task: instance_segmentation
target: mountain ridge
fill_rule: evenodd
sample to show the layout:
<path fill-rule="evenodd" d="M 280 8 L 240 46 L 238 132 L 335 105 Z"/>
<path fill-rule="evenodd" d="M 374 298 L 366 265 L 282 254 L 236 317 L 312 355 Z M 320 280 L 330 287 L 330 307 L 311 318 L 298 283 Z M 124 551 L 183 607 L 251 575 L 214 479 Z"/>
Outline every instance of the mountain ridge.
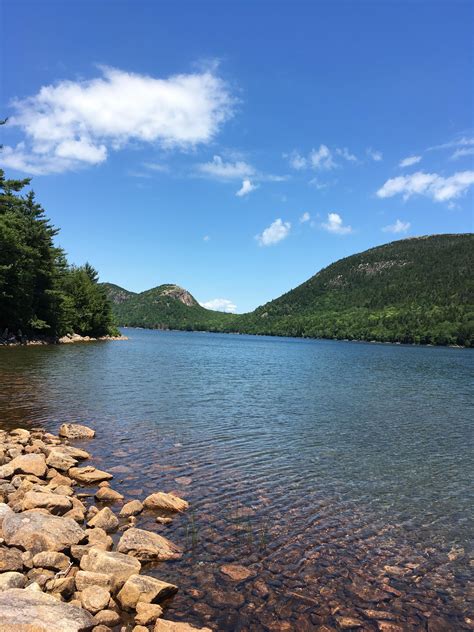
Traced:
<path fill-rule="evenodd" d="M 168 284 L 131 296 L 114 305 L 114 312 L 120 325 L 291 336 L 375 340 L 387 342 L 411 342 L 423 344 L 458 344 L 470 346 L 474 336 L 474 284 L 471 271 L 474 266 L 474 235 L 460 233 L 423 236 L 393 241 L 341 259 L 322 269 L 297 287 L 245 314 L 230 314 L 208 310 L 201 306 L 187 290 Z M 162 289 L 170 287 L 177 288 L 190 296 L 195 303 L 187 306 Z M 126 293 L 122 287 L 113 286 Z"/>

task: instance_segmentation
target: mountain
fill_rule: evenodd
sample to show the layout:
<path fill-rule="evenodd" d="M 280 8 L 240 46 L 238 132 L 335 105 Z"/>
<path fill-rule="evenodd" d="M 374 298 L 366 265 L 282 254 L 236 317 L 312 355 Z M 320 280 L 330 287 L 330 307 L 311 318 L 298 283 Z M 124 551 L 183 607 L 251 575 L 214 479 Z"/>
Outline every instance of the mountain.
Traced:
<path fill-rule="evenodd" d="M 231 315 L 204 309 L 188 291 L 175 284 L 165 284 L 137 294 L 110 283 L 103 283 L 104 286 L 113 305 L 113 311 L 117 321 L 121 326 L 144 327 L 163 329 L 194 329 L 220 331 L 225 322 Z"/>
<path fill-rule="evenodd" d="M 474 282 L 472 274 L 474 259 L 474 235 L 470 234 L 428 236 L 395 241 L 340 260 L 323 269 L 301 285 L 250 313 L 240 315 L 226 314 L 205 309 L 185 290 L 173 285 L 163 285 L 137 295 L 110 284 L 105 284 L 113 305 L 115 315 L 120 325 L 260 334 L 432 344 L 457 344 L 469 346 L 474 342 Z"/>

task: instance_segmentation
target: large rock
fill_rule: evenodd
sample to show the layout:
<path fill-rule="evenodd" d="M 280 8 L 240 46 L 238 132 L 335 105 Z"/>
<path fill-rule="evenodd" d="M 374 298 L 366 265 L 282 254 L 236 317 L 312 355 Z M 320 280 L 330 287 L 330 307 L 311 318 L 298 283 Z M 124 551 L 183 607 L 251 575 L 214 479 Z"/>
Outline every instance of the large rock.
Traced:
<path fill-rule="evenodd" d="M 61 551 L 81 541 L 84 537 L 84 532 L 78 524 L 72 519 L 43 513 L 33 510 L 17 514 L 7 514 L 3 521 L 2 530 L 6 543 L 11 546 L 19 546 L 34 553 L 38 553 L 42 551 Z"/>
<path fill-rule="evenodd" d="M 71 468 L 77 465 L 77 459 L 71 456 L 59 448 L 56 448 L 50 452 L 46 460 L 48 466 L 57 470 L 63 471 L 67 471 Z"/>
<path fill-rule="evenodd" d="M 124 496 L 118 492 L 109 487 L 100 487 L 96 493 L 95 496 L 96 499 L 101 502 L 114 502 L 118 501 L 123 500 Z"/>
<path fill-rule="evenodd" d="M 13 588 L 23 588 L 26 582 L 26 577 L 22 573 L 16 572 L 7 572 L 3 573 L 0 573 L 0 591 L 4 591 Z"/>
<path fill-rule="evenodd" d="M 109 575 L 114 589 L 119 589 L 131 575 L 140 573 L 141 565 L 138 560 L 119 552 L 115 552 L 107 551 L 96 548 L 92 548 L 80 559 L 80 567 L 82 570 Z"/>
<path fill-rule="evenodd" d="M 90 612 L 94 614 L 106 608 L 110 599 L 110 594 L 108 590 L 101 586 L 97 585 L 93 585 L 85 588 L 81 594 L 81 602 L 83 607 Z"/>
<path fill-rule="evenodd" d="M 41 478 L 46 472 L 47 467 L 45 458 L 43 454 L 36 454 L 26 454 L 18 456 L 11 461 L 8 465 L 12 468 L 14 473 L 28 474 L 32 474 Z"/>
<path fill-rule="evenodd" d="M 143 511 L 143 504 L 138 500 L 133 500 L 126 503 L 122 508 L 119 515 L 123 517 L 128 517 L 137 515 Z"/>
<path fill-rule="evenodd" d="M 128 554 L 143 561 L 151 561 L 156 560 L 161 561 L 166 560 L 177 559 L 181 557 L 181 550 L 174 544 L 162 536 L 149 531 L 136 528 L 130 528 L 122 536 L 118 544 L 117 549 L 119 552 Z"/>
<path fill-rule="evenodd" d="M 159 601 L 176 593 L 178 589 L 177 586 L 159 580 L 152 577 L 135 574 L 128 578 L 119 593 L 117 597 L 123 608 L 128 609 L 135 609 L 138 602 L 151 603 L 155 601 Z"/>
<path fill-rule="evenodd" d="M 60 602 L 56 598 L 41 592 L 25 589 L 16 588 L 0 592 L 0 632 L 87 632 L 91 630 L 94 624 L 92 616 L 81 608 Z"/>
<path fill-rule="evenodd" d="M 83 467 L 75 467 L 71 468 L 68 472 L 69 476 L 77 481 L 88 484 L 95 484 L 104 480 L 108 480 L 114 477 L 113 475 L 107 472 L 102 471 L 92 466 L 85 466 Z"/>
<path fill-rule="evenodd" d="M 119 520 L 114 514 L 108 507 L 104 507 L 104 508 L 91 518 L 87 523 L 89 527 L 94 527 L 102 529 L 107 533 L 112 531 L 116 529 L 119 524 Z"/>
<path fill-rule="evenodd" d="M 8 514 L 12 514 L 14 513 L 10 507 L 5 503 L 0 503 L 0 529 L 1 529 L 4 517 Z"/>
<path fill-rule="evenodd" d="M 161 617 L 163 613 L 163 609 L 157 604 L 141 602 L 136 603 L 136 610 L 135 623 L 139 625 L 146 626 L 154 622 L 157 618 Z"/>
<path fill-rule="evenodd" d="M 181 622 L 175 622 L 169 621 L 162 619 L 157 619 L 154 628 L 154 632 L 212 632 L 211 628 L 198 628 L 191 625 L 187 623 Z"/>
<path fill-rule="evenodd" d="M 0 572 L 15 571 L 21 571 L 23 568 L 23 563 L 22 552 L 20 549 L 2 546 L 0 546 Z"/>
<path fill-rule="evenodd" d="M 58 452 L 64 454 L 77 460 L 84 460 L 90 458 L 90 454 L 86 451 L 80 448 L 74 446 L 63 444 L 58 445 L 60 446 L 46 446 L 44 451 L 48 457 L 52 452 Z"/>
<path fill-rule="evenodd" d="M 23 511 L 40 508 L 46 509 L 53 514 L 57 515 L 61 515 L 72 509 L 73 505 L 71 499 L 67 496 L 55 493 L 28 491 L 25 495 L 22 502 L 22 507 Z"/>
<path fill-rule="evenodd" d="M 66 570 L 70 565 L 70 560 L 68 556 L 60 552 L 52 551 L 44 551 L 35 555 L 32 560 L 33 565 L 37 567 L 56 570 L 58 571 L 62 570 Z"/>
<path fill-rule="evenodd" d="M 64 437 L 71 439 L 89 439 L 95 437 L 95 431 L 92 429 L 84 425 L 71 423 L 65 423 L 60 426 L 59 432 L 59 436 Z"/>
<path fill-rule="evenodd" d="M 78 591 L 82 591 L 87 588 L 94 585 L 109 589 L 112 587 L 112 577 L 108 574 L 88 571 L 80 570 L 75 574 L 75 583 Z"/>
<path fill-rule="evenodd" d="M 183 512 L 189 507 L 189 503 L 175 495 L 162 492 L 158 492 L 148 496 L 144 501 L 145 508 L 150 509 L 157 509 L 175 512 Z"/>

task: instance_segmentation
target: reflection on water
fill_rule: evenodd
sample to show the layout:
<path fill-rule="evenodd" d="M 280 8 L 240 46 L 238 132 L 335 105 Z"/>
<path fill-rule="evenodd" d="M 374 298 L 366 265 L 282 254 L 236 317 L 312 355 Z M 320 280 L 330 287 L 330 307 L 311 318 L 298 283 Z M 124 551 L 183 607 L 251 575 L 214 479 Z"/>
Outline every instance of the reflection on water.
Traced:
<path fill-rule="evenodd" d="M 160 489 L 177 492 L 191 502 L 192 510 L 168 527 L 159 527 L 145 515 L 140 526 L 158 528 L 187 549 L 182 560 L 153 567 L 148 572 L 178 584 L 182 590 L 169 607 L 169 617 L 230 630 L 285 630 L 344 629 L 356 618 L 364 630 L 471 630 L 468 615 L 470 528 L 472 524 L 471 457 L 472 351 L 207 334 L 127 330 L 128 342 L 83 344 L 54 347 L 0 349 L 0 415 L 2 427 L 41 425 L 54 431 L 64 421 L 84 422 L 97 428 L 97 439 L 89 446 L 96 464 L 114 470 L 117 489 L 132 498 Z M 220 571 L 222 564 L 244 564 L 251 576 L 235 583 Z"/>

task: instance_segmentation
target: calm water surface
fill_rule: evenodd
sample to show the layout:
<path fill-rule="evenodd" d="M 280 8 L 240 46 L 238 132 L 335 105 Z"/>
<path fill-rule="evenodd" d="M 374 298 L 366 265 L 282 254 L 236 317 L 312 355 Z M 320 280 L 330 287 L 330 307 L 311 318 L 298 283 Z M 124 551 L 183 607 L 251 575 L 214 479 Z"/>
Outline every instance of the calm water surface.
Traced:
<path fill-rule="evenodd" d="M 157 525 L 145 514 L 138 525 L 159 530 L 186 550 L 182 560 L 150 568 L 147 572 L 180 585 L 180 593 L 169 606 L 167 616 L 223 630 L 343 630 L 345 616 L 359 618 L 363 630 L 426 630 L 433 631 L 474 629 L 470 614 L 472 519 L 472 418 L 472 351 L 339 342 L 128 329 L 129 342 L 77 344 L 68 346 L 0 349 L 0 426 L 40 425 L 54 431 L 66 420 L 95 426 L 98 437 L 89 445 L 96 464 L 115 473 L 115 487 L 129 498 L 142 497 L 155 490 L 175 491 L 189 500 L 193 509 L 167 527 Z M 228 563 L 245 565 L 252 575 L 240 584 L 229 580 L 219 568 Z"/>

